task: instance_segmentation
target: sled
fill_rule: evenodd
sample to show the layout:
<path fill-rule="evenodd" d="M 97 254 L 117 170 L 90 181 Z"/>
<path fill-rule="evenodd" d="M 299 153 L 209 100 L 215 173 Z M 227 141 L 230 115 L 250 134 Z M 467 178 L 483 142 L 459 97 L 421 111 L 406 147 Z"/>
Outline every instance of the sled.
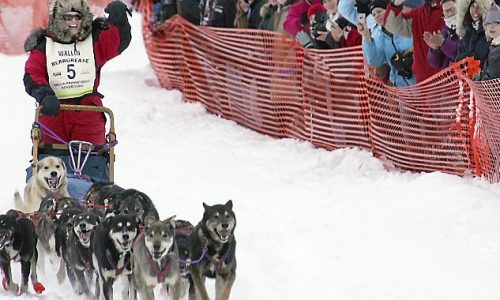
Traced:
<path fill-rule="evenodd" d="M 108 128 L 106 135 L 106 143 L 103 145 L 94 145 L 85 141 L 61 141 L 61 143 L 53 143 L 41 142 L 42 134 L 50 134 L 50 130 L 39 123 L 39 116 L 43 113 L 40 105 L 35 112 L 35 119 L 31 131 L 31 137 L 33 145 L 32 152 L 32 161 L 31 165 L 27 170 L 26 182 L 36 170 L 38 161 L 47 156 L 55 156 L 60 158 L 65 162 L 68 176 L 68 191 L 72 197 L 79 199 L 83 199 L 90 186 L 95 182 L 114 182 L 114 166 L 115 156 L 114 147 L 117 143 L 115 131 L 114 117 L 113 113 L 109 108 L 103 107 L 80 105 L 61 105 L 60 110 L 85 111 L 92 111 L 104 113 L 107 119 L 106 123 Z"/>

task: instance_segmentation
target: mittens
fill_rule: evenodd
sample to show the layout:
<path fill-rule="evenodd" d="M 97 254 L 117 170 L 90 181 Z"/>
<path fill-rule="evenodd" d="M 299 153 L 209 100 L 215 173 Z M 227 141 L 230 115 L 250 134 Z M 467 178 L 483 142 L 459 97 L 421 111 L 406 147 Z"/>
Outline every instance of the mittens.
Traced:
<path fill-rule="evenodd" d="M 49 116 L 56 116 L 59 114 L 60 108 L 60 104 L 59 100 L 56 96 L 52 95 L 48 95 L 44 97 L 43 97 L 40 103 L 43 107 L 43 114 Z"/>

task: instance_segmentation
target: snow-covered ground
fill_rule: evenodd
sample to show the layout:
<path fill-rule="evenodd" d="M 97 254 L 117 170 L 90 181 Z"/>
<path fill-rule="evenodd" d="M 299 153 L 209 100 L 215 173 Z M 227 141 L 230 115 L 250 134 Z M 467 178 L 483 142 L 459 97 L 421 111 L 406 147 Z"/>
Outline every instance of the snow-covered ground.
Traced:
<path fill-rule="evenodd" d="M 107 96 L 103 102 L 115 112 L 119 144 L 117 148 L 116 181 L 122 187 L 139 189 L 152 197 L 163 219 L 174 215 L 197 224 L 203 212 L 202 203 L 217 204 L 232 198 L 238 221 L 236 230 L 238 270 L 231 298 L 240 300 L 367 299 L 500 299 L 500 185 L 440 173 L 412 174 L 389 172 L 368 152 L 357 149 L 344 149 L 331 152 L 313 148 L 311 144 L 290 139 L 278 140 L 252 132 L 232 122 L 207 113 L 201 105 L 184 103 L 180 92 L 163 90 L 157 85 L 143 46 L 140 28 L 140 15 L 133 16 L 134 39 L 130 47 L 119 57 L 104 67 L 100 92 Z M 0 212 L 13 208 L 12 196 L 15 190 L 24 188 L 24 170 L 30 158 L 30 129 L 34 114 L 34 100 L 25 94 L 22 81 L 25 56 L 0 56 L 1 106 L 0 155 L 3 167 Z M 9 296 L 0 291 L 0 299 L 78 299 L 68 283 L 57 285 L 55 265 L 40 277 L 46 288 L 43 295 Z M 15 281 L 19 281 L 19 267 L 13 265 Z M 214 281 L 207 280 L 212 296 Z M 114 299 L 120 296 L 118 283 Z"/>

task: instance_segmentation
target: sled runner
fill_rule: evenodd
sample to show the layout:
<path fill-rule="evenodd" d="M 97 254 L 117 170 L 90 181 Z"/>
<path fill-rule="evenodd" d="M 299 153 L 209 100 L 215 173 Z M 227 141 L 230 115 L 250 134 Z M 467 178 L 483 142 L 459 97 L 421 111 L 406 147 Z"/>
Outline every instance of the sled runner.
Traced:
<path fill-rule="evenodd" d="M 60 110 L 85 111 L 92 111 L 104 113 L 107 118 L 109 130 L 106 135 L 106 143 L 102 145 L 94 145 L 85 141 L 65 141 L 53 133 L 50 129 L 39 123 L 39 117 L 43 112 L 41 107 L 36 108 L 35 119 L 31 131 L 31 137 L 33 145 L 32 152 L 32 161 L 31 165 L 27 170 L 27 175 L 26 182 L 31 177 L 36 167 L 39 160 L 48 156 L 55 156 L 61 158 L 66 164 L 68 179 L 68 191 L 71 196 L 78 199 L 82 199 L 94 181 L 106 182 L 110 182 L 114 181 L 114 164 L 115 158 L 114 151 L 114 147 L 117 143 L 115 131 L 114 116 L 111 110 L 105 107 L 90 106 L 82 105 L 61 105 Z M 48 135 L 61 143 L 53 143 L 41 142 L 43 135 Z"/>

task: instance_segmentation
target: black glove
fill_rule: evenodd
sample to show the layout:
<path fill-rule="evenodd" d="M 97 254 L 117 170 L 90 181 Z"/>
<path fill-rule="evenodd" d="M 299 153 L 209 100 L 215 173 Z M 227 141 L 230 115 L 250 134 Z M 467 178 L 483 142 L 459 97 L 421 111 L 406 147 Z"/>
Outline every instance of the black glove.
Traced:
<path fill-rule="evenodd" d="M 106 19 L 102 17 L 98 17 L 92 22 L 92 26 L 93 28 L 97 28 L 102 30 L 106 30 L 109 29 L 109 25 Z"/>
<path fill-rule="evenodd" d="M 307 11 L 306 11 L 302 13 L 300 19 L 300 24 L 305 25 L 309 22 L 308 21 Z"/>
<path fill-rule="evenodd" d="M 58 98 L 54 95 L 48 95 L 43 97 L 40 103 L 43 107 L 43 114 L 49 116 L 56 116 L 59 114 L 60 108 L 60 103 Z"/>
<path fill-rule="evenodd" d="M 116 0 L 109 3 L 104 10 L 105 12 L 109 14 L 109 18 L 114 19 L 121 19 L 126 16 L 125 13 L 126 12 L 131 16 L 132 16 L 132 12 L 131 11 L 127 6 L 127 5 L 120 1 Z"/>

